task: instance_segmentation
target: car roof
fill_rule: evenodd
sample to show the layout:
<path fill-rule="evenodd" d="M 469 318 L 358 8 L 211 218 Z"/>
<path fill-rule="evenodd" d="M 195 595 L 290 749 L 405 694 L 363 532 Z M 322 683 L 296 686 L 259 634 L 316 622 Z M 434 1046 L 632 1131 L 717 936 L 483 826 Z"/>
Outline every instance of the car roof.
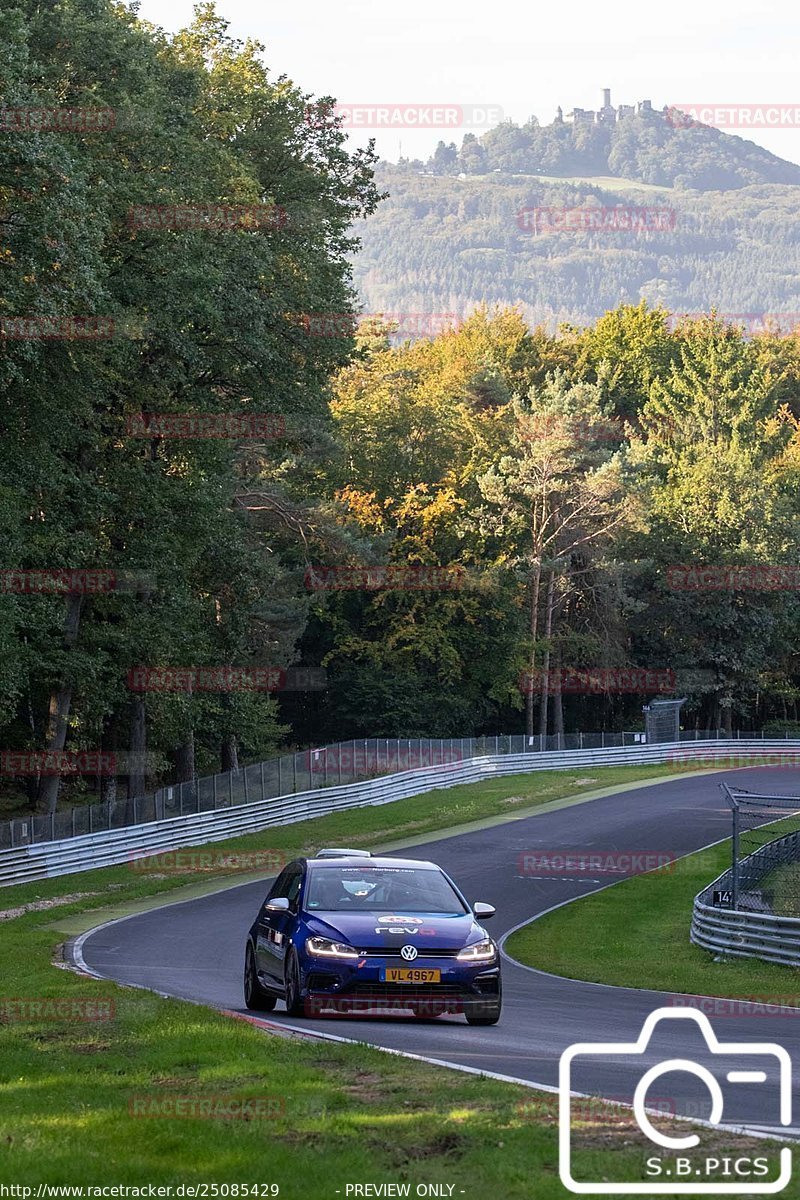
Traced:
<path fill-rule="evenodd" d="M 306 859 L 306 865 L 316 871 L 343 867 L 350 868 L 356 868 L 366 871 L 376 868 L 416 868 L 442 870 L 437 865 L 429 861 L 390 857 L 338 857 L 323 859 Z"/>

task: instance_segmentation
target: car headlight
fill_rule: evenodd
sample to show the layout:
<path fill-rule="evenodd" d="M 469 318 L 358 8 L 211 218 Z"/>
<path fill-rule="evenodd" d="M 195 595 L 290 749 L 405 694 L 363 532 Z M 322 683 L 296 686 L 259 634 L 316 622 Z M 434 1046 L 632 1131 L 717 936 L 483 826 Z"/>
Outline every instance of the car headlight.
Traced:
<path fill-rule="evenodd" d="M 497 952 L 494 942 L 490 939 L 485 939 L 468 946 L 461 950 L 457 956 L 457 961 L 478 962 L 486 962 L 493 961 L 496 957 Z"/>
<path fill-rule="evenodd" d="M 358 952 L 352 947 L 344 943 L 334 941 L 323 937 L 316 936 L 306 939 L 306 950 L 308 954 L 325 957 L 354 959 L 358 957 Z"/>

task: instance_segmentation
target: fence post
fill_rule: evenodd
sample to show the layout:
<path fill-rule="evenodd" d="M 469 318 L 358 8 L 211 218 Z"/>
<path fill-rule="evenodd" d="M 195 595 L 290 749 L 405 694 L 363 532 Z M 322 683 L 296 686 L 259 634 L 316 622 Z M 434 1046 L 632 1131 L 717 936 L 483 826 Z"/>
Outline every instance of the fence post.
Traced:
<path fill-rule="evenodd" d="M 266 798 L 265 769 L 265 764 L 263 760 L 261 761 L 260 768 L 261 800 Z"/>
<path fill-rule="evenodd" d="M 133 799 L 133 805 L 134 825 L 138 824 L 138 797 L 134 796 Z"/>
<path fill-rule="evenodd" d="M 732 907 L 735 912 L 738 908 L 739 890 L 739 843 L 740 839 L 739 816 L 739 806 L 735 799 L 731 797 L 733 805 L 732 863 Z"/>
<path fill-rule="evenodd" d="M 297 754 L 292 755 L 292 756 L 293 777 L 292 786 L 292 794 L 297 794 Z"/>
<path fill-rule="evenodd" d="M 50 840 L 53 841 L 55 840 L 55 812 L 50 812 Z"/>
<path fill-rule="evenodd" d="M 341 752 L 342 748 L 342 743 L 337 743 L 337 753 L 338 775 L 338 784 L 341 785 L 342 781 L 342 756 Z M 327 761 L 327 747 L 326 749 L 326 763 Z"/>
<path fill-rule="evenodd" d="M 215 773 L 212 779 L 213 803 L 214 811 L 218 810 L 217 809 L 217 776 Z M 199 804 L 199 797 L 198 799 L 198 806 Z M 198 809 L 199 812 L 199 806 Z"/>
<path fill-rule="evenodd" d="M 71 810 L 71 817 L 72 837 L 76 837 L 76 808 L 73 806 Z M 89 806 L 90 812 L 90 833 L 91 831 L 91 806 Z"/>
<path fill-rule="evenodd" d="M 579 731 L 578 738 L 579 736 L 579 749 L 583 750 L 583 735 L 582 731 Z"/>
<path fill-rule="evenodd" d="M 247 774 L 247 767 L 243 768 L 244 773 L 243 777 L 244 791 L 245 804 L 249 804 L 249 794 Z"/>

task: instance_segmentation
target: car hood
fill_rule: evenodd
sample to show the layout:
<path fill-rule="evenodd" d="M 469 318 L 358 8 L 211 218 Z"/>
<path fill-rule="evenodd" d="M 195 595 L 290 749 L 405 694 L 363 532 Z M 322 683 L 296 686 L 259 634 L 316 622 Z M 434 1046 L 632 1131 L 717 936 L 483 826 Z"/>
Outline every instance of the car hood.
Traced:
<path fill-rule="evenodd" d="M 358 949 L 378 951 L 385 949 L 390 952 L 411 943 L 421 952 L 427 950 L 432 953 L 448 949 L 458 949 L 488 936 L 471 914 L 452 915 L 414 913 L 408 914 L 384 911 L 350 913 L 318 910 L 306 916 L 310 934 L 344 941 Z"/>

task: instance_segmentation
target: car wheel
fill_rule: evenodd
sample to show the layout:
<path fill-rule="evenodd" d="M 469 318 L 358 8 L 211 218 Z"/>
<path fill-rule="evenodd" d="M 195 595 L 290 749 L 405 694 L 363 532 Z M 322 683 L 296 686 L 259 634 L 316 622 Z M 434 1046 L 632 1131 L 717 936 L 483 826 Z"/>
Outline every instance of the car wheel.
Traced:
<path fill-rule="evenodd" d="M 502 1006 L 502 991 L 501 990 L 493 1003 L 487 1003 L 481 1007 L 478 1011 L 473 1014 L 467 1013 L 466 1017 L 468 1024 L 478 1026 L 488 1026 L 497 1024 L 500 1018 Z"/>
<path fill-rule="evenodd" d="M 488 1026 L 497 1024 L 500 1018 L 500 1010 L 498 1009 L 494 1014 L 482 1016 L 474 1015 L 467 1015 L 466 1019 L 468 1024 L 474 1026 Z"/>
<path fill-rule="evenodd" d="M 295 951 L 291 950 L 288 957 L 285 970 L 285 1003 L 287 1015 L 300 1016 L 304 1015 L 304 1003 L 301 996 L 299 963 Z"/>
<path fill-rule="evenodd" d="M 262 988 L 257 976 L 254 950 L 252 943 L 248 943 L 246 954 L 244 976 L 244 994 L 245 1006 L 249 1009 L 257 1011 L 272 1011 L 275 1007 L 277 998 Z"/>

